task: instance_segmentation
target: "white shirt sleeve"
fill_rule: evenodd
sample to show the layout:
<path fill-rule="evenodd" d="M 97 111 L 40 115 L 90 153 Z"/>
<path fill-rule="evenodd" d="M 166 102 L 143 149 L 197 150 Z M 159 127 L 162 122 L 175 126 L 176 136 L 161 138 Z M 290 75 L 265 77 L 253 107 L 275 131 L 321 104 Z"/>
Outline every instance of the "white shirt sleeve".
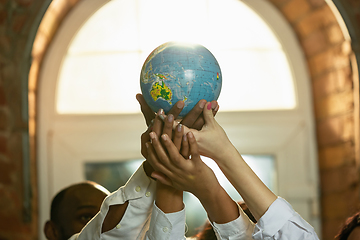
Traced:
<path fill-rule="evenodd" d="M 142 164 L 135 173 L 131 177 L 125 185 L 121 187 L 106 198 L 102 204 L 100 210 L 88 224 L 84 227 L 80 233 L 71 237 L 70 240 L 104 240 L 127 239 L 144 239 L 146 231 L 148 230 L 150 222 L 150 217 L 154 200 L 156 185 L 155 181 L 148 177 L 145 172 Z M 121 220 L 115 228 L 101 234 L 101 230 L 103 222 L 111 205 L 122 204 L 127 201 L 130 201 Z"/>
<path fill-rule="evenodd" d="M 231 240 L 235 239 L 240 240 L 250 239 L 259 240 L 289 240 L 287 239 L 296 240 L 318 240 L 318 237 L 312 226 L 303 219 L 292 207 L 287 201 L 279 197 L 273 202 L 265 213 L 259 220 L 255 226 L 252 222 L 242 210 L 239 206 L 240 217 L 233 221 L 225 224 L 211 223 L 218 240 Z"/>
<path fill-rule="evenodd" d="M 253 239 L 258 240 L 266 239 L 283 240 L 287 239 L 296 240 L 318 240 L 318 237 L 312 226 L 308 223 L 296 212 L 294 210 L 290 204 L 282 198 L 278 197 L 270 206 L 268 210 L 265 213 L 259 220 L 255 227 L 253 235 Z"/>
<path fill-rule="evenodd" d="M 185 207 L 180 212 L 169 213 L 165 214 L 162 210 L 158 208 L 154 201 L 149 230 L 146 235 L 146 240 L 185 240 Z"/>
<path fill-rule="evenodd" d="M 236 219 L 228 223 L 222 224 L 218 224 L 214 222 L 210 222 L 214 230 L 216 236 L 218 240 L 235 240 L 252 239 L 252 235 L 254 228 L 254 224 L 248 217 L 244 212 L 240 206 L 238 204 L 239 212 L 240 216 Z"/>

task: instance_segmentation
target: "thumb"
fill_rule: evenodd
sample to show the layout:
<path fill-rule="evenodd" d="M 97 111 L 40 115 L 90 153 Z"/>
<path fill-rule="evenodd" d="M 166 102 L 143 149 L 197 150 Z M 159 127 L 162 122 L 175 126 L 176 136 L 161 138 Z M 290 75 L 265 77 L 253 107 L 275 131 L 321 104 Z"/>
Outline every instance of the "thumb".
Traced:
<path fill-rule="evenodd" d="M 195 137 L 192 132 L 190 132 L 187 134 L 188 140 L 189 138 L 190 149 L 191 159 L 194 161 L 199 161 L 199 160 L 201 161 L 198 147 Z"/>
<path fill-rule="evenodd" d="M 214 120 L 215 122 L 214 115 L 212 110 L 212 106 L 211 102 L 207 102 L 207 103 L 203 111 L 204 121 L 205 119 L 205 125 L 213 124 Z"/>
<path fill-rule="evenodd" d="M 155 114 L 148 105 L 145 100 L 142 94 L 137 94 L 136 97 L 137 101 L 139 102 L 141 111 L 145 119 L 147 126 L 149 126 L 150 125 L 152 120 L 155 118 Z"/>
<path fill-rule="evenodd" d="M 151 177 L 152 177 L 161 182 L 162 184 L 167 185 L 172 187 L 172 181 L 164 174 L 160 172 L 155 171 L 151 173 Z"/>

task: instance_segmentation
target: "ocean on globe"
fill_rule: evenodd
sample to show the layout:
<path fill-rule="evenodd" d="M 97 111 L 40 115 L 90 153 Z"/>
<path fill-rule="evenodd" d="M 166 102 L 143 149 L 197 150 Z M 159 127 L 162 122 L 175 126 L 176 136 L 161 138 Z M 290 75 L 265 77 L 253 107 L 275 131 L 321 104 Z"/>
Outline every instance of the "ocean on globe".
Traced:
<path fill-rule="evenodd" d="M 142 66 L 140 80 L 141 90 L 145 100 L 152 110 L 156 112 L 161 108 L 167 113 L 178 100 L 183 100 L 185 104 L 184 108 L 178 117 L 183 117 L 196 105 L 199 100 L 204 99 L 208 101 L 217 100 L 221 91 L 222 81 L 222 74 L 217 60 L 209 50 L 203 46 L 198 44 L 187 44 L 175 42 L 168 42 L 161 45 L 151 52 Z"/>

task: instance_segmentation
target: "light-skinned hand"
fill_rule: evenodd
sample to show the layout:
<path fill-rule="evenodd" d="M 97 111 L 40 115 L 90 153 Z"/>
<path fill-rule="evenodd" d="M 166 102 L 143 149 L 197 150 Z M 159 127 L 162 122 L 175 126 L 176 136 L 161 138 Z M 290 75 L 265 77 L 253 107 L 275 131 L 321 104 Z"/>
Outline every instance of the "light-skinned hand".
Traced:
<path fill-rule="evenodd" d="M 200 131 L 195 129 L 184 127 L 184 133 L 192 132 L 196 140 L 198 145 L 199 153 L 204 156 L 214 159 L 216 161 L 222 158 L 223 154 L 231 150 L 232 150 L 233 152 L 234 148 L 227 136 L 224 130 L 218 123 L 215 119 L 212 109 L 212 103 L 207 102 L 203 110 L 203 115 L 205 123 Z"/>

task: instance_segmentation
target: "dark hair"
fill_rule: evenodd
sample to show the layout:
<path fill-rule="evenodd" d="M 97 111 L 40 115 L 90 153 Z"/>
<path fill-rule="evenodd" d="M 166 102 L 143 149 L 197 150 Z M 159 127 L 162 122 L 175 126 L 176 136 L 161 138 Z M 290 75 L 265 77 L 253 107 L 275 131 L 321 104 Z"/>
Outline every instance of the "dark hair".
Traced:
<path fill-rule="evenodd" d="M 71 186 L 68 187 L 62 190 L 58 193 L 57 193 L 53 199 L 51 204 L 50 215 L 50 220 L 58 224 L 59 222 L 59 211 L 60 205 L 63 200 L 66 193 L 70 188 Z"/>
<path fill-rule="evenodd" d="M 357 212 L 357 213 L 350 217 L 345 221 L 344 225 L 339 232 L 335 237 L 336 240 L 344 240 L 348 239 L 349 236 L 353 230 L 354 229 L 359 226 L 360 226 L 360 212 Z"/>
<path fill-rule="evenodd" d="M 59 220 L 59 209 L 62 202 L 64 198 L 67 191 L 74 187 L 83 185 L 86 186 L 97 186 L 98 184 L 94 182 L 90 181 L 84 181 L 86 182 L 82 182 L 74 184 L 73 184 L 65 188 L 56 194 L 53 199 L 51 203 L 50 216 L 50 220 L 58 224 L 60 223 Z"/>

